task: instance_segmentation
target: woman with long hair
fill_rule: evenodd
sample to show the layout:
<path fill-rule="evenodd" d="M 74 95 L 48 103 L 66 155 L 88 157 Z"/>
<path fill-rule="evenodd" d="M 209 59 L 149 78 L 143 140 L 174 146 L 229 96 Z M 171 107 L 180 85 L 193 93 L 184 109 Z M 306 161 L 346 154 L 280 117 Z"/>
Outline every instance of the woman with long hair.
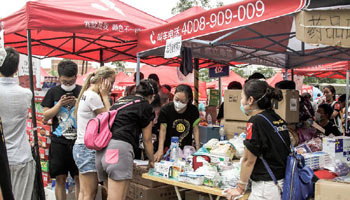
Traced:
<path fill-rule="evenodd" d="M 290 139 L 288 129 L 286 123 L 272 108 L 272 100 L 282 101 L 282 94 L 280 90 L 270 87 L 265 81 L 257 80 L 249 80 L 244 86 L 241 96 L 241 110 L 246 116 L 251 116 L 247 124 L 247 136 L 244 142 L 245 147 L 243 157 L 241 163 L 241 168 L 240 179 L 237 186 L 233 189 L 229 189 L 226 196 L 228 200 L 232 199 L 243 194 L 250 178 L 252 181 L 252 191 L 248 200 L 273 200 L 281 199 L 281 193 L 280 188 L 282 188 L 285 174 L 287 158 L 289 154 Z M 261 158 L 265 159 L 272 171 L 278 181 L 278 185 L 275 185 L 263 163 Z M 286 146 L 270 124 L 271 122 L 279 131 L 286 144 Z"/>
<path fill-rule="evenodd" d="M 111 110 L 115 110 L 119 109 L 111 129 L 112 133 L 112 138 L 106 148 L 96 153 L 96 165 L 98 172 L 99 181 L 104 182 L 108 189 L 108 199 L 113 200 L 125 200 L 128 191 L 129 183 L 133 176 L 133 160 L 139 145 L 139 140 L 141 131 L 146 154 L 149 160 L 149 166 L 154 167 L 153 155 L 152 132 L 152 128 L 154 116 L 153 109 L 151 105 L 155 95 L 158 93 L 158 84 L 151 80 L 141 80 L 139 85 L 136 88 L 136 94 L 119 99 L 111 108 Z"/>
<path fill-rule="evenodd" d="M 99 114 L 108 111 L 111 107 L 109 99 L 109 94 L 115 79 L 115 70 L 109 67 L 101 67 L 93 73 L 89 74 L 81 91 L 75 109 L 75 114 L 77 121 L 77 138 L 73 150 L 73 156 L 79 171 L 80 189 L 79 200 L 90 200 L 95 199 L 96 193 L 97 195 L 98 183 L 97 172 L 95 164 L 95 151 L 87 148 L 84 142 L 85 129 L 89 120 L 95 117 Z"/>

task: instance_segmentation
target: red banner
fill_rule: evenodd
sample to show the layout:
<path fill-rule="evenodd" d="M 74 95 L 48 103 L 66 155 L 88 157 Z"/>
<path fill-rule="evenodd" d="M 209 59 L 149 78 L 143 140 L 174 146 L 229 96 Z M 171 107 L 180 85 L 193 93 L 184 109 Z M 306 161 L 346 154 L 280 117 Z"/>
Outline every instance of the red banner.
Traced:
<path fill-rule="evenodd" d="M 159 47 L 164 46 L 166 42 L 166 40 L 177 36 L 182 36 L 183 41 L 191 39 L 240 27 L 286 15 L 299 11 L 304 7 L 307 1 L 303 0 L 245 0 L 247 1 L 242 1 L 229 5 L 214 9 L 191 16 L 187 18 L 153 28 L 140 31 L 138 36 L 139 40 L 139 50 L 140 52 Z"/>

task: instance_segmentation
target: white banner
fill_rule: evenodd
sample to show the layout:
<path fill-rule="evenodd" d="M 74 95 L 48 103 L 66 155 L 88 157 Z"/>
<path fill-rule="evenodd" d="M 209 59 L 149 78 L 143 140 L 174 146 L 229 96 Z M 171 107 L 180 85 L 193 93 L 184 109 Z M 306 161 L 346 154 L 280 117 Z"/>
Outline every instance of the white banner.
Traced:
<path fill-rule="evenodd" d="M 180 36 L 176 37 L 166 40 L 166 45 L 164 54 L 164 58 L 171 58 L 175 57 L 180 56 L 182 43 L 182 38 L 183 37 Z"/>
<path fill-rule="evenodd" d="M 28 60 L 28 56 L 23 54 L 20 54 L 20 57 L 18 71 L 18 76 L 29 76 L 29 69 Z M 33 75 L 37 76 L 36 77 L 37 88 L 40 88 L 41 77 L 41 73 L 40 69 L 41 63 L 40 59 L 34 58 L 32 58 L 33 71 Z"/>

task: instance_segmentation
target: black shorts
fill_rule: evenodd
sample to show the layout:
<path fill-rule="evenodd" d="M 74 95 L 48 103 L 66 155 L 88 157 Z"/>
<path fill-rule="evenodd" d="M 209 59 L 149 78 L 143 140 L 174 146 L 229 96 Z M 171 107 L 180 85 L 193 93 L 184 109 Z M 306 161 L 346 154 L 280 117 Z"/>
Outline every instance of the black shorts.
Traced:
<path fill-rule="evenodd" d="M 60 175 L 68 175 L 68 171 L 72 177 L 80 175 L 79 174 L 79 172 L 74 160 L 72 152 L 75 141 L 76 140 L 68 140 L 62 137 L 51 136 L 51 143 L 49 151 L 49 169 L 50 177 L 53 178 Z"/>

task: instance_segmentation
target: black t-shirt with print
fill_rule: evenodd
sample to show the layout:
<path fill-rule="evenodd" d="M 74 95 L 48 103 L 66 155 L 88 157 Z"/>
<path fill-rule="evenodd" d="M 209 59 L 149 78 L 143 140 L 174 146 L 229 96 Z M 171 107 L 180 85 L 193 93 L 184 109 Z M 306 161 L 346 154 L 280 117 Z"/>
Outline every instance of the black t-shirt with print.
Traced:
<path fill-rule="evenodd" d="M 138 96 L 128 96 L 120 99 L 112 106 L 110 110 L 115 110 L 124 105 L 137 100 L 141 100 L 141 103 L 134 103 L 134 104 L 122 109 L 118 112 L 112 127 L 112 139 L 124 141 L 130 143 L 133 147 L 135 152 L 137 151 L 139 143 L 140 134 L 142 133 L 142 129 L 148 126 L 152 122 L 154 118 L 154 114 L 152 106 L 143 98 Z"/>
<path fill-rule="evenodd" d="M 253 154 L 258 157 L 256 161 L 251 177 L 252 181 L 272 181 L 272 180 L 262 162 L 259 158 L 262 155 L 265 160 L 266 160 L 277 179 L 283 179 L 285 175 L 286 163 L 289 151 L 271 125 L 262 117 L 262 116 L 256 115 L 250 118 L 247 124 L 247 137 L 244 144 L 249 151 Z M 272 110 L 266 110 L 261 113 L 275 125 L 278 129 L 285 142 L 290 146 L 290 140 L 289 133 L 288 129 L 284 120 Z"/>
<path fill-rule="evenodd" d="M 53 125 L 53 134 L 59 137 L 67 135 L 68 139 L 74 139 L 72 138 L 71 138 L 69 133 L 75 133 L 76 136 L 76 121 L 73 116 L 74 108 L 73 106 L 73 108 L 69 106 L 65 106 L 60 109 L 60 110 L 58 114 L 54 117 L 52 121 Z M 45 96 L 43 102 L 41 103 L 42 107 L 44 107 L 51 108 L 55 106 L 61 98 L 62 96 L 68 93 L 73 93 L 73 94 L 77 99 L 81 90 L 81 86 L 77 85 L 75 89 L 73 91 L 69 92 L 66 91 L 61 88 L 61 86 L 57 86 L 50 89 Z"/>
<path fill-rule="evenodd" d="M 166 139 L 165 138 L 164 148 L 165 150 L 170 147 L 171 141 L 171 137 L 175 137 L 175 136 L 179 137 L 179 144 L 182 149 L 186 145 L 192 145 L 192 139 L 193 127 L 199 123 L 199 112 L 196 106 L 192 105 L 192 104 L 188 106 L 185 112 L 181 114 L 177 112 L 174 107 L 174 103 L 172 102 L 162 107 L 158 121 L 161 124 L 167 124 Z"/>
<path fill-rule="evenodd" d="M 335 136 L 340 136 L 342 135 L 337 126 L 331 121 L 329 121 L 326 126 L 322 127 L 325 129 L 325 135 L 328 136 L 331 134 L 333 134 Z"/>

